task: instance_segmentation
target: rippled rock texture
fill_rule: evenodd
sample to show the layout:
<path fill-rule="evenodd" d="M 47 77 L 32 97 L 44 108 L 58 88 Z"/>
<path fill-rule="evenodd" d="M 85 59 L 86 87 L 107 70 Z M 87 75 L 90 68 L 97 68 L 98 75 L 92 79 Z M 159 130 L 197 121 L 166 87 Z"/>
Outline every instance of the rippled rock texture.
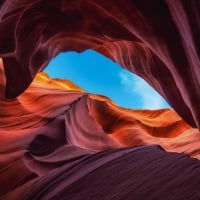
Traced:
<path fill-rule="evenodd" d="M 200 78 L 200 63 L 199 59 L 200 51 L 199 41 L 200 29 L 200 0 L 155 0 L 151 1 L 139 0 L 110 0 L 106 1 L 94 0 L 1 0 L 0 5 L 0 110 L 0 199 L 6 200 L 25 199 L 101 199 L 105 200 L 114 199 L 167 199 L 199 199 L 200 166 L 199 157 L 199 131 L 195 128 L 200 126 Z M 117 62 L 125 68 L 141 76 L 157 90 L 166 99 L 179 115 L 172 110 L 167 109 L 154 111 L 142 110 L 131 110 L 118 107 L 106 97 L 88 94 L 80 88 L 69 81 L 59 80 L 50 80 L 47 75 L 41 74 L 36 77 L 35 82 L 31 83 L 38 71 L 42 71 L 51 59 L 60 52 L 72 50 L 80 52 L 90 48 L 96 50 Z"/>
<path fill-rule="evenodd" d="M 197 129 L 194 129 L 187 124 L 172 110 L 168 109 L 156 110 L 132 110 L 119 107 L 106 97 L 87 93 L 69 81 L 57 79 L 50 79 L 47 74 L 43 73 L 37 75 L 34 81 L 28 89 L 16 99 L 0 101 L 0 111 L 1 115 L 0 122 L 0 160 L 1 164 L 0 181 L 1 188 L 0 198 L 5 199 L 81 199 L 83 194 L 84 198 L 103 199 L 111 199 L 113 194 L 117 200 L 127 195 L 127 199 L 132 199 L 132 195 L 140 199 L 140 195 L 146 195 L 151 193 L 152 188 L 145 193 L 140 193 L 147 187 L 153 188 L 158 186 L 160 182 L 165 183 L 165 179 L 177 174 L 177 178 L 173 179 L 159 195 L 155 192 L 150 199 L 154 199 L 156 194 L 160 199 L 164 193 L 172 190 L 176 184 L 182 184 L 189 179 L 189 196 L 197 182 L 193 181 L 200 169 L 200 160 L 192 159 L 182 154 L 168 153 L 164 151 L 186 153 L 192 157 L 199 158 L 200 144 L 200 135 Z M 154 186 L 149 187 L 152 183 L 148 176 L 160 176 Z M 179 197 L 182 187 L 181 185 L 180 192 L 175 190 L 174 196 Z M 99 181 L 94 182 L 96 170 L 99 177 Z M 136 183 L 128 178 L 138 176 Z M 126 189 L 119 194 L 115 191 L 125 187 Z M 109 190 L 110 181 L 116 186 Z M 144 172 L 140 172 L 141 167 L 145 167 Z M 139 187 L 139 191 L 134 193 L 135 188 Z M 163 173 L 168 174 L 163 180 Z M 147 185 L 139 186 L 144 181 Z M 87 192 L 91 188 L 94 193 Z M 160 146 L 149 146 L 155 144 Z M 122 164 L 126 169 L 122 169 Z M 186 176 L 187 172 L 191 176 Z M 104 192 L 100 195 L 96 194 Z"/>
<path fill-rule="evenodd" d="M 15 97 L 25 90 L 32 80 L 36 73 L 45 67 L 52 57 L 63 51 L 73 50 L 79 52 L 91 48 L 107 56 L 120 64 L 125 68 L 141 76 L 163 95 L 164 97 L 184 119 L 193 126 L 199 126 L 200 112 L 199 104 L 200 100 L 200 94 L 199 90 L 200 84 L 199 78 L 200 70 L 200 63 L 199 59 L 200 51 L 199 39 L 200 27 L 199 21 L 200 9 L 199 0 L 179 0 L 175 1 L 171 0 L 155 0 L 151 1 L 139 0 L 128 0 L 124 1 L 116 0 L 103 1 L 93 0 L 77 0 L 73 1 L 69 0 L 2 0 L 0 6 L 0 55 L 3 59 L 4 67 L 6 75 L 6 97 L 11 98 Z"/>

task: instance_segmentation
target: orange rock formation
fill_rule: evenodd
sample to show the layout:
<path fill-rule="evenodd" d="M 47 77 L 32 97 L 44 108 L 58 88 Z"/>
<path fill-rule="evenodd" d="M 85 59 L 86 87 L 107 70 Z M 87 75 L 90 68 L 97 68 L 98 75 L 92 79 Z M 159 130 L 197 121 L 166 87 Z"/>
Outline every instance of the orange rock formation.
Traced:
<path fill-rule="evenodd" d="M 160 199 L 164 200 L 179 199 L 200 199 L 200 161 L 193 158 L 200 158 L 200 135 L 198 129 L 200 125 L 200 78 L 200 48 L 199 44 L 200 24 L 200 4 L 198 0 L 155 0 L 151 1 L 139 0 L 111 0 L 107 1 L 91 0 L 1 0 L 0 4 L 0 178 L 0 199 L 5 200 L 40 200 L 68 199 L 72 200 L 93 199 L 103 200 L 108 199 L 146 199 L 151 200 Z M 119 107 L 106 97 L 86 93 L 81 88 L 66 80 L 55 79 L 51 80 L 47 75 L 43 73 L 36 76 L 37 72 L 42 71 L 51 59 L 60 52 L 72 50 L 80 52 L 90 48 L 96 50 L 117 62 L 123 67 L 142 77 L 156 89 L 170 104 L 176 110 L 164 109 L 152 111 L 148 110 L 132 110 Z"/>
<path fill-rule="evenodd" d="M 200 101 L 200 95 L 199 90 L 200 84 L 199 77 L 200 71 L 199 64 L 199 20 L 200 16 L 198 0 L 187 1 L 161 0 L 155 0 L 151 2 L 136 0 L 117 1 L 113 0 L 106 1 L 90 0 L 74 0 L 76 1 L 62 0 L 55 1 L 37 0 L 32 1 L 26 0 L 3 0 L 0 5 L 0 56 L 3 60 L 6 77 L 6 97 L 11 98 L 15 97 L 25 90 L 30 83 L 37 72 L 43 70 L 52 57 L 63 51 L 73 50 L 79 52 L 91 48 L 107 56 L 120 64 L 125 68 L 141 76 L 156 89 L 187 122 L 194 127 L 199 127 L 200 111 L 199 103 Z"/>

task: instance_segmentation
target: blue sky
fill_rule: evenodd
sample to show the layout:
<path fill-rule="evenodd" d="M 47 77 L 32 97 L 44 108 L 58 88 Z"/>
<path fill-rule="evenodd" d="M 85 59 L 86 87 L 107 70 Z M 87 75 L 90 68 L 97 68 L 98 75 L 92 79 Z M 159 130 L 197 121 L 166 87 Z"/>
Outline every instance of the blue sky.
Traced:
<path fill-rule="evenodd" d="M 106 96 L 112 99 L 116 103 L 120 106 L 129 108 L 138 109 L 154 109 L 165 108 L 170 107 L 161 96 L 150 86 L 141 78 L 129 72 L 121 67 L 116 63 L 102 55 L 92 50 L 87 50 L 87 51 L 80 53 L 73 52 L 61 53 L 51 60 L 47 67 L 44 71 L 48 73 L 51 78 L 56 78 L 69 79 L 89 93 L 101 94 Z"/>

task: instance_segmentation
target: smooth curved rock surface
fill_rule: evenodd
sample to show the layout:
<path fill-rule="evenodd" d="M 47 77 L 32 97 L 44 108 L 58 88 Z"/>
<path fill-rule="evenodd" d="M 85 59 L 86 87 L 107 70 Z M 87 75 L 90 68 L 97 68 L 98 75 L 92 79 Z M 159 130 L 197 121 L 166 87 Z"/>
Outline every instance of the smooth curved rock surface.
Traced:
<path fill-rule="evenodd" d="M 200 196 L 197 184 L 200 167 L 200 135 L 198 130 L 191 127 L 180 118 L 173 110 L 168 109 L 154 110 L 132 110 L 119 107 L 106 97 L 87 93 L 70 81 L 57 79 L 50 79 L 47 74 L 42 73 L 37 75 L 34 81 L 28 89 L 16 99 L 8 100 L 0 100 L 0 111 L 1 115 L 0 122 L 0 199 L 4 200 L 29 199 L 83 199 L 102 199 L 114 197 L 120 200 L 124 195 L 128 199 L 132 199 L 132 195 L 137 199 L 144 198 L 140 195 L 150 195 L 149 199 L 153 200 L 156 196 L 163 199 L 167 199 L 166 192 L 175 198 L 193 195 L 194 199 Z M 155 189 L 161 184 L 166 184 L 162 191 Z M 91 194 L 83 185 L 89 185 Z M 110 181 L 114 184 L 109 190 Z M 125 166 L 128 163 L 125 171 L 121 165 Z M 152 180 L 151 176 L 160 178 Z M 175 186 L 181 185 L 176 191 Z M 150 192 L 154 187 L 155 193 Z M 94 181 L 96 175 L 98 182 Z M 169 181 L 175 175 L 177 177 Z M 119 187 L 124 191 L 120 192 Z M 185 181 L 189 184 L 184 185 Z M 127 178 L 131 176 L 133 179 Z"/>
<path fill-rule="evenodd" d="M 200 135 L 198 130 L 191 127 L 200 127 L 200 90 L 200 64 L 199 60 L 200 50 L 199 42 L 200 26 L 199 22 L 200 14 L 200 4 L 198 0 L 163 0 L 148 1 L 142 0 L 111 0 L 107 1 L 93 0 L 1 0 L 0 5 L 0 137 L 0 200 L 20 200 L 97 199 L 137 199 L 160 199 L 165 200 L 200 199 L 199 175 L 200 171 Z M 117 62 L 127 69 L 139 75 L 149 82 L 173 107 L 179 114 L 172 110 L 166 109 L 153 111 L 145 110 L 132 110 L 121 108 L 105 97 L 86 93 L 84 90 L 69 81 L 56 79 L 52 80 L 44 73 L 37 76 L 32 84 L 31 83 L 37 72 L 42 71 L 51 59 L 60 52 L 72 50 L 80 52 L 90 48 L 96 50 Z"/>
<path fill-rule="evenodd" d="M 200 5 L 199 0 L 194 0 L 190 1 L 186 0 L 156 0 L 152 1 L 136 0 L 117 1 L 113 0 L 106 1 L 92 0 L 77 0 L 73 1 L 65 0 L 3 0 L 0 4 L 0 57 L 2 57 L 6 76 L 6 87 L 5 96 L 8 98 L 16 97 L 26 89 L 37 72 L 43 70 L 52 57 L 63 51 L 75 50 L 79 52 L 91 48 L 107 56 L 120 64 L 125 68 L 139 75 L 152 85 L 188 123 L 194 127 L 199 127 L 200 121 L 200 109 L 199 105 L 200 99 L 200 81 L 199 77 L 200 71 L 200 63 L 199 59 L 200 51 L 200 42 L 199 40 L 200 28 L 199 20 L 200 16 Z"/>

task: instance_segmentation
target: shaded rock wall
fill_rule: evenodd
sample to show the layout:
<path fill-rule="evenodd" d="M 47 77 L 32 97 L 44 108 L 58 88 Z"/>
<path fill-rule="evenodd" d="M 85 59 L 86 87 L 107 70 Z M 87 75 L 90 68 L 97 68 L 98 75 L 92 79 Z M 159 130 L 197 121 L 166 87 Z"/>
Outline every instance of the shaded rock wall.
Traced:
<path fill-rule="evenodd" d="M 92 199 L 146 199 L 182 199 L 186 198 L 195 199 L 200 199 L 199 177 L 200 167 L 199 157 L 200 135 L 198 130 L 191 127 L 199 127 L 200 122 L 199 63 L 200 4 L 198 0 L 189 1 L 185 0 L 155 0 L 151 1 L 137 0 L 128 0 L 124 1 L 116 0 L 103 1 L 97 0 L 1 0 L 0 5 L 0 143 L 0 199 L 4 200 L 27 199 Z M 153 111 L 143 110 L 139 111 L 120 108 L 105 97 L 86 93 L 79 87 L 69 81 L 56 79 L 52 80 L 44 73 L 37 76 L 35 81 L 31 84 L 37 72 L 42 71 L 51 59 L 60 52 L 72 50 L 80 52 L 88 48 L 92 48 L 117 62 L 127 69 L 139 75 L 149 82 L 173 107 L 180 115 L 176 114 L 173 110 L 165 109 Z"/>
<path fill-rule="evenodd" d="M 199 16 L 200 4 L 198 0 L 176 0 L 178 1 L 168 0 L 164 1 L 160 0 L 147 1 L 139 0 L 114 1 L 82 0 L 71 1 L 67 0 L 36 0 L 32 1 L 26 0 L 3 0 L 0 5 L 0 57 L 2 57 L 6 76 L 6 86 L 5 97 L 10 98 L 18 96 L 21 92 L 25 90 L 30 83 L 37 72 L 43 70 L 52 57 L 62 51 L 74 50 L 79 52 L 89 48 L 92 48 L 119 63 L 125 68 L 141 76 L 154 87 L 187 122 L 194 127 L 199 127 L 200 111 L 199 103 L 200 101 L 199 82 L 200 66 L 199 57 L 200 53 L 199 38 L 200 31 Z"/>
<path fill-rule="evenodd" d="M 56 179 L 56 189 L 51 189 L 54 199 L 58 197 L 67 198 L 66 195 L 74 195 L 75 193 L 69 193 L 71 187 L 68 181 L 60 180 L 63 174 L 74 173 L 72 177 L 76 176 L 78 183 L 78 187 L 81 187 L 82 181 L 81 177 L 87 175 L 85 168 L 92 171 L 96 169 L 101 170 L 106 170 L 107 162 L 112 163 L 114 159 L 119 159 L 117 165 L 113 165 L 106 176 L 110 177 L 112 172 L 112 167 L 121 166 L 121 159 L 126 159 L 122 162 L 128 162 L 125 155 L 131 154 L 127 159 L 131 156 L 132 149 L 123 150 L 122 148 L 132 147 L 155 144 L 159 145 L 167 151 L 172 152 L 184 153 L 199 159 L 200 145 L 200 135 L 198 130 L 192 128 L 181 119 L 173 110 L 168 109 L 154 110 L 132 110 L 119 107 L 112 102 L 107 97 L 84 93 L 82 89 L 67 81 L 56 79 L 50 79 L 46 74 L 42 73 L 37 75 L 36 79 L 25 92 L 15 99 L 0 101 L 0 111 L 1 115 L 0 120 L 0 189 L 0 199 L 48 199 L 52 195 L 50 191 L 40 192 Z M 181 178 L 187 169 L 183 167 L 192 161 L 191 168 L 194 174 L 189 174 L 193 177 L 197 173 L 200 166 L 199 161 L 194 161 L 198 167 L 193 171 L 193 160 L 187 156 L 167 153 L 162 150 L 163 157 L 158 159 L 161 150 L 158 146 L 152 153 L 150 148 L 153 157 L 144 155 L 150 150 L 142 150 L 143 160 L 134 163 L 143 168 L 143 164 L 150 159 L 156 159 L 155 163 L 160 162 L 164 165 L 145 165 L 146 173 L 158 173 L 152 169 L 162 169 L 165 166 L 167 171 L 171 168 L 167 162 L 163 160 L 166 155 L 166 160 L 173 162 L 176 169 L 173 173 L 181 172 L 177 175 L 177 181 L 181 183 L 190 177 Z M 121 183 L 113 179 L 113 183 L 119 188 Z M 182 157 L 186 160 L 180 171 L 180 161 L 182 164 Z M 194 181 L 190 181 L 190 189 L 193 193 L 193 187 Z M 120 179 L 131 175 L 124 175 L 124 177 L 120 175 L 114 175 Z M 86 176 L 86 180 L 85 184 L 93 179 Z M 139 155 L 134 153 L 133 158 L 137 160 Z M 148 185 L 153 183 L 146 180 L 149 176 L 146 176 L 145 180 Z M 175 181 L 170 186 L 170 191 L 174 187 Z M 67 193 L 63 194 L 62 189 L 64 186 Z M 136 185 L 128 192 L 134 192 Z M 103 173 L 102 175 L 102 182 L 99 178 L 99 183 L 103 184 Z M 113 195 L 113 193 L 107 191 L 107 195 Z M 68 180 L 74 182 L 74 178 L 69 178 Z M 81 194 L 76 197 L 81 200 Z M 165 183 L 164 178 L 160 182 Z M 164 189 L 168 192 L 168 186 Z M 141 179 L 137 181 L 145 181 Z M 159 194 L 163 197 L 163 193 Z M 108 184 L 111 179 L 108 179 Z M 100 188 L 104 191 L 103 187 Z"/>

